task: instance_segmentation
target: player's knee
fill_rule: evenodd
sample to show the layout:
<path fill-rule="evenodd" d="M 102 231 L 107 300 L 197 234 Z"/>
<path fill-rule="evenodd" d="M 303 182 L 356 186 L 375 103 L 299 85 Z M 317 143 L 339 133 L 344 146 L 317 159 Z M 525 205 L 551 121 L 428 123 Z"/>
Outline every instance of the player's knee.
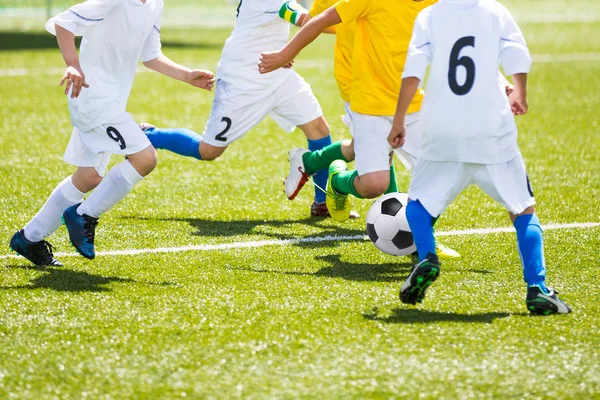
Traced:
<path fill-rule="evenodd" d="M 156 149 L 152 146 L 150 146 L 137 153 L 132 155 L 128 155 L 128 159 L 131 164 L 140 175 L 145 177 L 153 171 L 157 165 L 158 159 Z"/>
<path fill-rule="evenodd" d="M 99 185 L 103 178 L 100 176 L 95 168 L 87 167 L 79 167 L 72 176 L 71 180 L 74 186 L 81 192 L 86 193 L 94 189 Z"/>
<path fill-rule="evenodd" d="M 375 198 L 385 193 L 389 186 L 389 179 L 374 177 L 373 178 L 367 179 L 362 182 L 361 187 L 360 193 L 363 197 L 368 198 Z"/>
<path fill-rule="evenodd" d="M 200 146 L 200 156 L 203 161 L 212 161 L 216 159 L 222 155 L 227 147 L 218 147 L 209 145 L 201 141 Z"/>

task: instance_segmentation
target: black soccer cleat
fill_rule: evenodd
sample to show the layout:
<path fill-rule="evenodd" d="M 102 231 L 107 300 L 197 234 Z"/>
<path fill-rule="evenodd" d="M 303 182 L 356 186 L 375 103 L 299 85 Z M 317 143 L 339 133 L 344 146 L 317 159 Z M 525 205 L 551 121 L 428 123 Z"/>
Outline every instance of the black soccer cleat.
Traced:
<path fill-rule="evenodd" d="M 437 255 L 431 252 L 427 254 L 426 258 L 414 266 L 413 269 L 401 288 L 400 294 L 400 298 L 403 303 L 414 305 L 423 301 L 427 288 L 437 279 L 440 273 L 440 263 Z"/>
<path fill-rule="evenodd" d="M 565 314 L 572 312 L 567 304 L 558 298 L 556 291 L 548 287 L 548 294 L 544 293 L 542 289 L 538 286 L 529 286 L 527 289 L 526 305 L 531 314 L 536 315 Z"/>
<path fill-rule="evenodd" d="M 53 246 L 47 241 L 32 242 L 26 239 L 24 235 L 24 230 L 20 230 L 12 236 L 10 243 L 10 248 L 37 266 L 60 266 L 64 265 L 53 257 Z"/>
<path fill-rule="evenodd" d="M 76 211 L 80 204 L 75 204 L 65 210 L 62 217 L 69 234 L 69 237 L 72 244 L 79 253 L 86 258 L 91 259 L 95 259 L 95 250 L 94 246 L 95 230 L 98 223 L 98 219 L 87 215 L 79 215 Z"/>

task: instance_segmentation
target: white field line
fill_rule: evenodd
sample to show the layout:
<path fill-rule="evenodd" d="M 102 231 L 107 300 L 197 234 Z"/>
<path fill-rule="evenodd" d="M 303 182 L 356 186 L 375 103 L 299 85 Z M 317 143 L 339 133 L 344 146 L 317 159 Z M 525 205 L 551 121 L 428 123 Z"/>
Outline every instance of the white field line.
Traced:
<path fill-rule="evenodd" d="M 351 236 L 333 236 L 311 237 L 295 239 L 254 241 L 207 245 L 194 245 L 178 247 L 169 247 L 142 249 L 119 250 L 98 252 L 96 256 L 130 256 L 144 254 L 156 254 L 190 252 L 224 250 L 250 248 L 255 248 L 269 246 L 284 246 L 297 244 L 340 241 L 359 241 L 369 239 L 364 235 L 353 235 Z M 504 227 L 500 228 L 487 228 L 437 232 L 435 236 L 441 236 L 482 235 L 514 232 L 513 227 Z M 543 230 L 586 229 L 600 227 L 600 222 L 588 222 L 586 223 L 552 224 L 542 226 Z M 60 252 L 55 254 L 56 257 L 67 257 L 80 256 L 76 253 L 72 252 L 68 253 Z M 19 258 L 22 256 L 13 254 L 0 256 L 0 259 Z"/>
<path fill-rule="evenodd" d="M 593 52 L 587 53 L 575 53 L 553 54 L 533 54 L 534 63 L 554 63 L 577 62 L 583 62 L 600 61 L 600 53 Z M 49 75 L 62 75 L 64 68 L 56 67 L 51 68 L 16 68 L 0 69 L 0 77 L 34 76 Z M 302 68 L 316 68 L 333 67 L 333 60 L 298 60 L 296 66 Z M 137 73 L 153 72 L 146 68 L 141 67 L 137 69 Z M 204 63 L 187 63 L 193 65 L 197 64 L 200 65 Z M 59 76 L 57 80 L 61 77 Z"/>

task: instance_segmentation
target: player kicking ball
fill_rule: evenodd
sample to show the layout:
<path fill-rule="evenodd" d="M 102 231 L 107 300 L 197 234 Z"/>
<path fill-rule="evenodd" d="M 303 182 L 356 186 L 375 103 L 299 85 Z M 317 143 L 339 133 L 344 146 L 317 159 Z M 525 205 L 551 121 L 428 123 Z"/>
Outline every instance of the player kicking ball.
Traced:
<path fill-rule="evenodd" d="M 396 115 L 388 140 L 393 148 L 402 147 L 406 136 L 406 116 L 411 100 L 424 77 L 427 66 L 431 66 L 424 103 L 424 128 L 421 153 L 412 177 L 406 214 L 415 242 L 420 260 L 402 286 L 400 296 L 403 303 L 414 304 L 423 301 L 426 289 L 439 277 L 440 265 L 436 252 L 432 222 L 472 182 L 506 208 L 514 225 L 527 288 L 526 305 L 531 314 L 570 313 L 570 308 L 545 284 L 546 272 L 540 222 L 534 211 L 535 201 L 517 141 L 517 128 L 513 116 L 527 113 L 527 75 L 531 66 L 531 58 L 521 31 L 505 7 L 493 0 L 442 0 L 420 13 L 416 20 L 403 77 Z M 514 89 L 508 98 L 496 77 L 499 61 L 507 75 L 513 75 Z"/>
<path fill-rule="evenodd" d="M 396 191 L 395 173 L 391 167 L 392 149 L 387 141 L 396 107 L 401 75 L 405 60 L 413 23 L 418 13 L 427 6 L 433 4 L 435 0 L 414 1 L 363 0 L 342 0 L 309 21 L 284 48 L 276 52 L 262 52 L 258 70 L 264 74 L 276 72 L 288 63 L 326 29 L 332 26 L 356 25 L 351 64 L 352 78 L 350 92 L 351 119 L 356 170 L 349 171 L 346 164 L 349 158 L 339 156 L 340 151 L 334 145 L 309 153 L 294 152 L 291 162 L 290 174 L 286 182 L 288 194 L 300 189 L 309 174 L 329 167 L 326 203 L 333 219 L 343 221 L 348 219 L 350 211 L 350 194 L 358 198 L 375 198 L 384 193 Z M 396 152 L 403 164 L 410 170 L 419 154 L 421 134 L 420 111 L 424 91 L 420 90 L 412 98 L 407 119 L 408 127 L 407 144 Z M 440 244 L 438 249 L 445 257 L 452 258 L 461 256 L 457 252 Z"/>
<path fill-rule="evenodd" d="M 141 125 L 155 148 L 168 150 L 177 154 L 210 162 L 221 156 L 229 146 L 244 135 L 269 115 L 284 131 L 291 132 L 298 126 L 307 137 L 309 150 L 318 150 L 332 144 L 330 132 L 319 103 L 307 82 L 291 68 L 291 64 L 271 75 L 262 75 L 258 73 L 256 65 L 262 51 L 266 49 L 276 50 L 284 46 L 289 37 L 290 23 L 301 25 L 308 12 L 297 4 L 279 0 L 244 0 L 239 3 L 235 26 L 223 49 L 217 72 L 217 84 L 211 112 L 202 136 L 186 128 L 164 129 L 147 124 Z M 329 216 L 325 202 L 325 194 L 316 187 L 314 201 L 311 207 L 311 216 Z M 327 171 L 322 171 L 314 177 L 316 185 L 325 187 L 327 180 Z"/>
<path fill-rule="evenodd" d="M 125 109 L 139 60 L 148 68 L 200 88 L 211 90 L 215 80 L 213 72 L 188 69 L 175 63 L 161 53 L 160 20 L 163 7 L 163 0 L 91 0 L 75 6 L 48 21 L 45 28 L 57 37 L 58 44 L 67 66 L 59 85 L 64 84 L 72 123 L 74 127 L 64 157 L 65 161 L 77 167 L 76 171 L 57 186 L 41 209 L 25 227 L 14 234 L 10 242 L 10 247 L 36 265 L 61 266 L 53 256 L 53 248 L 45 239 L 60 227 L 62 218 L 68 230 L 71 242 L 79 253 L 90 260 L 95 257 L 94 239 L 99 217 L 126 196 L 132 188 L 153 170 L 157 161 L 156 152 L 144 133 Z M 126 155 L 126 160 L 115 166 L 104 176 L 112 153 Z M 83 36 L 79 57 L 74 38 L 75 34 Z M 84 201 L 84 195 L 94 190 Z"/>

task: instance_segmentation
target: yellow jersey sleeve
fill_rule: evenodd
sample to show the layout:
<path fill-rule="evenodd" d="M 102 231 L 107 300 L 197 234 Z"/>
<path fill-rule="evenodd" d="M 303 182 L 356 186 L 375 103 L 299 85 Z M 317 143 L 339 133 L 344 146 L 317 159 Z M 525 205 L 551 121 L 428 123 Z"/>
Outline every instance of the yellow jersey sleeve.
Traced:
<path fill-rule="evenodd" d="M 355 21 L 360 18 L 367 16 L 370 10 L 371 6 L 372 0 L 340 0 L 335 6 L 336 10 L 340 16 L 342 22 L 346 23 Z"/>
<path fill-rule="evenodd" d="M 314 17 L 320 14 L 329 8 L 337 3 L 337 0 L 315 0 L 312 5 L 310 9 L 309 14 L 313 17 Z"/>

